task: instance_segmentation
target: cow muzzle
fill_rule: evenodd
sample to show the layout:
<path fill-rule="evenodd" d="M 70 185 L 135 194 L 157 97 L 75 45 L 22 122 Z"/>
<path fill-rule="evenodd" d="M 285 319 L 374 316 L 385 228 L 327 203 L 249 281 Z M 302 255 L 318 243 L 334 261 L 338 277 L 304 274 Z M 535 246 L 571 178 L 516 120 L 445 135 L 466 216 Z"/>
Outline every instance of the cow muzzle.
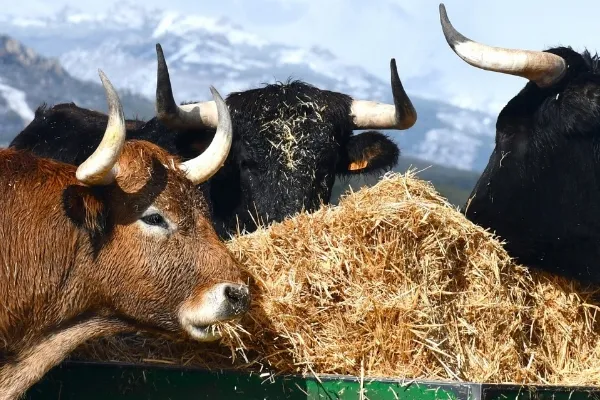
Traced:
<path fill-rule="evenodd" d="M 183 304 L 180 310 L 179 317 L 182 328 L 194 339 L 200 341 L 213 341 L 220 338 L 220 334 L 214 329 L 214 325 L 219 322 L 231 321 L 239 318 L 249 310 L 251 298 L 249 288 L 246 284 L 221 283 L 213 286 L 208 289 L 201 294 L 200 298 L 191 299 Z"/>

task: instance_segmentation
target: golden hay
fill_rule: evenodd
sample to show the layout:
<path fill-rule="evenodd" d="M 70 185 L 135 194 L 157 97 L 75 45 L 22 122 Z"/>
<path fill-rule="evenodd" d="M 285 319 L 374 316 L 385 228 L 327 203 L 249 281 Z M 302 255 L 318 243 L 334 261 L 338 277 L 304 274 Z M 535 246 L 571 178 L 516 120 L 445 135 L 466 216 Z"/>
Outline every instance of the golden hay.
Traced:
<path fill-rule="evenodd" d="M 365 376 L 493 382 L 600 385 L 600 344 L 596 317 L 597 307 L 590 304 L 599 291 L 586 290 L 569 281 L 528 270 L 512 263 L 499 242 L 484 230 L 472 224 L 436 193 L 433 187 L 410 172 L 405 175 L 387 174 L 377 185 L 346 196 L 337 207 L 327 206 L 312 214 L 303 214 L 248 235 L 237 237 L 229 243 L 230 248 L 242 261 L 253 278 L 254 303 L 251 314 L 241 322 L 244 330 L 222 325 L 225 335 L 220 344 L 177 343 L 144 336 L 106 339 L 85 345 L 73 356 L 80 359 L 161 362 L 217 368 L 267 369 L 272 372 L 349 374 L 360 375 L 362 362 Z"/>

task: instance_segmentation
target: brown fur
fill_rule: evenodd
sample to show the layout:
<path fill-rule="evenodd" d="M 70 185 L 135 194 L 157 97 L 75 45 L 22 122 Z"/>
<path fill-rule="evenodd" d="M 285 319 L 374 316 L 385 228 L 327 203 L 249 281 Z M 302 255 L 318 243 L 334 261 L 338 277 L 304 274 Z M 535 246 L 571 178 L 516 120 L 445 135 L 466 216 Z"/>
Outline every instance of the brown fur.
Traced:
<path fill-rule="evenodd" d="M 244 283 L 237 262 L 218 238 L 208 218 L 208 208 L 200 193 L 175 166 L 178 160 L 154 144 L 142 141 L 128 141 L 119 160 L 117 182 L 106 187 L 87 187 L 78 182 L 75 176 L 76 167 L 47 159 L 38 158 L 27 152 L 8 149 L 0 149 L 0 381 L 0 388 L 11 398 L 21 393 L 79 344 L 97 334 L 111 334 L 132 329 L 152 330 L 168 334 L 183 334 L 177 318 L 177 311 L 184 302 L 193 302 L 207 287 L 220 282 Z M 147 235 L 137 221 L 145 209 L 152 204 L 179 227 L 170 237 Z"/>

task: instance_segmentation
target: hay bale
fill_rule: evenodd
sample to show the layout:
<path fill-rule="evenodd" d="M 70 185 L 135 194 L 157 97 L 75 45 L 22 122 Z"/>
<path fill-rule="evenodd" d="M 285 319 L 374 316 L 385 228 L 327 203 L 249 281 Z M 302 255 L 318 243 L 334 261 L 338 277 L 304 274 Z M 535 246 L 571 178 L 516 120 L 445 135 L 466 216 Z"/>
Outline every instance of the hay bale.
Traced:
<path fill-rule="evenodd" d="M 434 187 L 409 173 L 405 175 L 388 174 L 376 185 L 344 197 L 338 206 L 327 206 L 312 214 L 305 213 L 252 234 L 237 237 L 229 243 L 230 248 L 242 261 L 251 276 L 255 299 L 251 314 L 241 322 L 243 330 L 229 328 L 221 344 L 176 343 L 143 337 L 106 339 L 86 345 L 75 354 L 76 358 L 146 362 L 164 362 L 213 368 L 236 368 L 306 374 L 317 373 L 486 382 L 536 383 L 596 385 L 600 383 L 600 345 L 596 315 L 598 308 L 590 303 L 599 290 L 579 287 L 573 282 L 539 273 L 514 264 L 496 239 L 490 234 L 467 220 L 435 192 Z"/>

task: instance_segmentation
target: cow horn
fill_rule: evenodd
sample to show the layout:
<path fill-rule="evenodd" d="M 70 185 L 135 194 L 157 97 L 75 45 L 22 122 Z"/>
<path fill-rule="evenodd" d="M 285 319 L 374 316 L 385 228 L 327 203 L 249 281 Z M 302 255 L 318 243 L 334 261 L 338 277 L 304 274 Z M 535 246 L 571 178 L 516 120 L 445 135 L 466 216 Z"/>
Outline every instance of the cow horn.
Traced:
<path fill-rule="evenodd" d="M 116 164 L 124 145 L 126 134 L 125 120 L 122 106 L 118 95 L 115 89 L 102 70 L 99 69 L 99 74 L 105 91 L 108 104 L 108 121 L 106 130 L 102 139 L 96 150 L 77 168 L 76 175 L 77 179 L 81 182 L 91 186 L 96 185 L 106 185 L 113 182 L 117 173 L 117 168 Z"/>
<path fill-rule="evenodd" d="M 218 123 L 216 132 L 210 145 L 202 154 L 181 164 L 182 169 L 186 172 L 188 179 L 197 185 L 207 180 L 215 174 L 224 163 L 229 153 L 232 142 L 232 123 L 230 114 L 227 105 L 215 88 L 211 86 L 210 89 L 213 96 L 216 108 L 218 112 Z"/>
<path fill-rule="evenodd" d="M 186 128 L 200 128 L 204 127 L 215 128 L 218 123 L 217 107 L 214 101 L 200 102 L 181 106 L 177 105 L 174 99 L 169 73 L 161 45 L 157 42 L 156 46 L 157 58 L 157 64 L 156 110 L 158 119 L 163 123 L 173 129 Z"/>
<path fill-rule="evenodd" d="M 391 76 L 391 82 L 394 105 L 380 103 L 372 101 L 360 100 L 353 100 L 351 108 L 351 112 L 354 128 L 359 129 L 397 129 L 404 130 L 413 126 L 417 119 L 417 113 L 410 99 L 406 93 L 399 77 L 396 65 L 396 61 L 392 58 L 390 62 Z"/>
<path fill-rule="evenodd" d="M 447 42 L 454 52 L 467 63 L 478 68 L 522 77 L 534 82 L 540 87 L 548 87 L 559 81 L 564 75 L 566 71 L 566 62 L 562 57 L 547 52 L 510 49 L 490 46 L 478 43 L 467 38 L 457 31 L 451 24 L 448 18 L 444 4 L 440 3 L 439 8 L 441 25 Z"/>

